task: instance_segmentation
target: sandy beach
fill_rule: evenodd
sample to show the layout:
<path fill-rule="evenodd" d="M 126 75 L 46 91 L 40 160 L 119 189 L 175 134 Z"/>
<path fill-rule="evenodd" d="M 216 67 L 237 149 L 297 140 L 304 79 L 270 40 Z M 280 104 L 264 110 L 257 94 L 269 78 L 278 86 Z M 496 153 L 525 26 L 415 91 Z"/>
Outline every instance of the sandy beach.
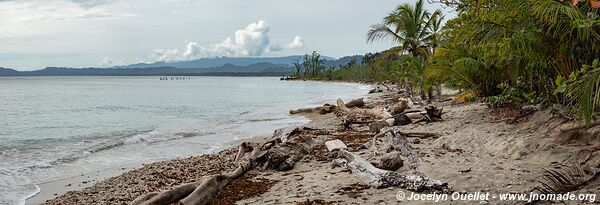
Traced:
<path fill-rule="evenodd" d="M 422 160 L 419 170 L 425 176 L 447 182 L 456 192 L 485 192 L 497 196 L 506 193 L 529 193 L 537 184 L 543 170 L 583 162 L 594 165 L 600 165 L 600 155 L 590 151 L 591 145 L 598 140 L 600 129 L 590 129 L 591 135 L 584 139 L 570 140 L 560 136 L 562 130 L 577 126 L 576 122 L 554 117 L 547 111 L 538 111 L 518 118 L 518 109 L 492 109 L 481 103 L 454 105 L 449 101 L 433 103 L 444 108 L 443 121 L 399 126 L 402 131 L 436 133 L 439 137 L 410 138 L 410 146 L 415 149 Z M 317 145 L 290 170 L 284 171 L 256 168 L 230 183 L 212 200 L 211 204 L 398 204 L 397 193 L 402 192 L 410 196 L 412 192 L 396 187 L 378 189 L 367 186 L 349 170 L 343 167 L 332 167 L 333 156 L 325 150 L 324 141 L 339 139 L 348 145 L 348 150 L 367 159 L 371 159 L 372 149 L 364 149 L 361 145 L 371 140 L 374 135 L 366 125 L 352 125 L 352 132 L 341 127 L 342 119 L 334 113 L 323 114 L 303 114 L 311 120 L 305 127 L 326 132 L 305 132 L 301 134 L 314 139 Z M 122 170 L 106 170 L 59 182 L 42 185 L 42 192 L 27 202 L 35 204 L 50 199 L 43 204 L 127 204 L 144 193 L 162 190 L 187 182 L 192 182 L 206 175 L 225 172 L 235 169 L 234 157 L 237 151 L 233 146 L 217 153 L 159 162 L 137 167 L 126 167 Z M 386 92 L 372 95 L 366 107 L 382 106 L 399 97 L 396 93 Z M 516 201 L 501 201 L 495 197 L 486 200 L 464 201 L 452 201 L 453 204 L 512 204 Z M 600 182 L 592 181 L 576 193 L 599 193 Z M 380 150 L 387 150 L 391 140 L 386 137 L 376 140 Z M 408 162 L 404 158 L 404 165 L 395 172 L 409 174 L 416 172 L 407 166 Z M 433 201 L 409 201 L 416 204 L 431 204 Z M 253 140 L 260 142 L 269 138 L 261 137 Z M 582 201 L 566 201 L 566 203 L 577 204 Z M 68 181 L 72 186 L 64 186 Z M 414 109 L 420 106 L 411 104 Z M 125 173 L 113 176 L 120 171 Z"/>
<path fill-rule="evenodd" d="M 493 0 L 325 1 L 67 0 L 0 0 L 0 24 L 8 30 L 0 34 L 0 201 L 0 205 L 235 205 L 291 204 L 296 205 L 367 204 L 600 204 L 600 73 L 600 0 Z"/>

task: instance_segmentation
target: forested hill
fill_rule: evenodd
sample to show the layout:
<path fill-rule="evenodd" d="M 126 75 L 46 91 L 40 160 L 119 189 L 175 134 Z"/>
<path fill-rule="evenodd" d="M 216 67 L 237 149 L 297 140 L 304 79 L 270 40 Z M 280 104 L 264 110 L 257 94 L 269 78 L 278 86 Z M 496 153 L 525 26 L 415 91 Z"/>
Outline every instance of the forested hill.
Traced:
<path fill-rule="evenodd" d="M 124 66 L 117 66 L 109 68 L 78 68 L 56 67 L 48 67 L 40 70 L 30 71 L 18 71 L 13 69 L 0 67 L 0 76 L 149 76 L 172 75 L 224 75 L 247 76 L 274 76 L 289 75 L 292 70 L 292 62 L 302 61 L 303 56 L 289 56 L 287 57 L 259 58 L 231 58 L 227 57 L 202 59 L 190 61 L 170 62 L 160 62 L 149 64 L 136 64 Z M 354 56 L 337 59 L 326 57 L 323 64 L 328 67 L 337 67 L 348 64 L 353 59 L 360 63 L 362 59 L 361 55 Z"/>

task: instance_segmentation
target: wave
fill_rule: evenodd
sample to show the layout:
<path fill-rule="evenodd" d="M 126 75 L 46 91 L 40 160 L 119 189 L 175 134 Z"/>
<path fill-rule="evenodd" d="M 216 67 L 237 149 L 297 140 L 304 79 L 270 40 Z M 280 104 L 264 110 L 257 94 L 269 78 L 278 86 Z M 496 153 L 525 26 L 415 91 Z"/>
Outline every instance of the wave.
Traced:
<path fill-rule="evenodd" d="M 216 134 L 216 132 L 203 130 L 199 132 L 181 132 L 172 134 L 168 134 L 155 131 L 139 132 L 122 136 L 89 146 L 78 149 L 65 156 L 45 163 L 41 162 L 27 167 L 29 169 L 49 168 L 57 165 L 71 162 L 88 156 L 92 154 L 116 148 L 127 145 L 146 143 L 150 144 L 155 143 L 179 139 Z"/>
<path fill-rule="evenodd" d="M 283 120 L 287 119 L 286 117 L 282 117 L 280 118 L 266 118 L 252 119 L 248 119 L 243 122 L 268 122 L 272 121 Z"/>
<path fill-rule="evenodd" d="M 26 204 L 26 200 L 31 198 L 35 196 L 41 192 L 41 188 L 37 185 L 35 185 L 35 191 L 34 191 L 27 195 L 19 199 L 17 204 L 20 205 L 24 205 Z"/>

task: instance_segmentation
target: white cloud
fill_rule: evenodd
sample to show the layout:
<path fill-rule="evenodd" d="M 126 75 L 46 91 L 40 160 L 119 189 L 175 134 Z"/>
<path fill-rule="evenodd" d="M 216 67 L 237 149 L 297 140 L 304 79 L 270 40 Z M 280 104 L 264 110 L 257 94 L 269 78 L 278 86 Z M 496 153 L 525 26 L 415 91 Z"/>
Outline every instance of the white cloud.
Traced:
<path fill-rule="evenodd" d="M 115 62 L 114 60 L 109 57 L 104 57 L 99 64 L 99 65 L 103 67 L 106 66 L 110 66 L 114 64 Z"/>
<path fill-rule="evenodd" d="M 205 47 L 200 45 L 196 42 L 191 42 L 187 43 L 185 50 L 181 56 L 177 50 L 178 49 L 163 49 L 155 50 L 151 57 L 157 60 L 163 61 L 191 60 L 205 57 L 228 56 L 232 56 L 236 57 L 243 56 L 260 56 L 263 54 L 283 50 L 283 47 L 277 44 L 271 42 L 269 34 L 271 27 L 269 23 L 263 20 L 259 20 L 250 24 L 245 28 L 236 31 L 233 38 L 230 37 L 219 43 Z M 304 42 L 300 36 L 296 36 L 292 43 L 288 44 L 285 48 L 296 49 L 303 48 Z"/>
<path fill-rule="evenodd" d="M 68 0 L 74 3 L 78 4 L 83 7 L 88 8 L 89 8 L 100 5 L 109 4 L 115 2 L 115 0 Z"/>
<path fill-rule="evenodd" d="M 154 50 L 152 54 L 151 53 L 150 58 L 160 61 L 164 61 L 168 62 L 180 60 L 179 56 L 178 58 L 178 53 L 179 53 L 177 49 L 156 49 L 158 50 Z"/>
<path fill-rule="evenodd" d="M 293 49 L 299 49 L 304 47 L 304 42 L 303 38 L 299 36 L 295 36 L 293 41 L 287 45 L 288 48 Z"/>
<path fill-rule="evenodd" d="M 123 65 L 124 63 L 124 62 L 112 59 L 113 58 L 108 57 L 104 57 L 97 65 L 100 67 L 109 67 L 119 65 Z"/>

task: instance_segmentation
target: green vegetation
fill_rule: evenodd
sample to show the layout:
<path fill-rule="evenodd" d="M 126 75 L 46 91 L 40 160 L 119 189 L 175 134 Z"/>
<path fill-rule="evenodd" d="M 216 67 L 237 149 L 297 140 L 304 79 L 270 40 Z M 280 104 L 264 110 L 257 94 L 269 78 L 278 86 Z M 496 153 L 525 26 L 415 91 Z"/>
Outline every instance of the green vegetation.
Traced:
<path fill-rule="evenodd" d="M 434 90 L 440 92 L 441 84 L 464 92 L 458 97 L 462 101 L 476 98 L 483 99 L 492 107 L 516 106 L 524 104 L 540 105 L 546 107 L 556 103 L 570 107 L 588 126 L 596 118 L 600 105 L 600 29 L 600 1 L 540 0 L 429 0 L 455 9 L 457 16 L 445 23 L 441 11 L 429 12 L 423 8 L 424 0 L 419 0 L 414 4 L 402 4 L 387 15 L 381 23 L 373 25 L 367 33 L 367 42 L 380 41 L 394 42 L 395 46 L 380 53 L 366 55 L 362 62 L 334 68 L 325 68 L 318 63 L 318 54 L 307 55 L 303 64 L 310 71 L 304 72 L 304 76 L 314 79 L 335 80 L 362 80 L 395 81 L 413 96 L 419 96 L 423 99 L 432 98 Z"/>
<path fill-rule="evenodd" d="M 455 0 L 442 2 L 457 9 L 458 16 L 446 23 L 445 40 L 429 61 L 428 73 L 432 76 L 443 77 L 444 83 L 476 93 L 478 96 L 485 97 L 492 106 L 506 106 L 525 103 L 547 105 L 559 103 L 571 106 L 588 125 L 592 120 L 593 114 L 600 104 L 600 77 L 596 60 L 600 53 L 600 12 L 589 3 L 584 1 L 577 3 L 562 0 Z"/>
<path fill-rule="evenodd" d="M 381 71 L 372 69 L 373 54 L 369 54 L 365 55 L 360 63 L 353 59 L 345 65 L 326 67 L 320 55 L 316 52 L 312 52 L 311 54 L 306 54 L 304 57 L 302 62 L 297 62 L 293 63 L 293 76 L 299 79 L 322 80 L 333 80 L 356 81 L 367 81 L 384 79 L 387 75 Z"/>
<path fill-rule="evenodd" d="M 443 34 L 444 30 L 442 26 L 443 18 L 439 10 L 432 13 L 424 9 L 424 2 L 420 0 L 415 5 L 405 4 L 400 5 L 385 18 L 382 23 L 373 25 L 367 35 L 367 42 L 380 41 L 391 41 L 398 45 L 386 51 L 379 53 L 365 55 L 360 63 L 352 62 L 338 68 L 327 68 L 316 74 L 308 71 L 312 69 L 315 53 L 306 56 L 302 64 L 298 63 L 295 67 L 300 68 L 294 73 L 296 77 L 304 79 L 345 80 L 359 80 L 390 81 L 396 82 L 411 94 L 418 94 L 424 99 L 432 97 L 434 88 L 440 93 L 440 84 L 432 81 L 424 75 L 428 59 L 444 38 Z"/>

